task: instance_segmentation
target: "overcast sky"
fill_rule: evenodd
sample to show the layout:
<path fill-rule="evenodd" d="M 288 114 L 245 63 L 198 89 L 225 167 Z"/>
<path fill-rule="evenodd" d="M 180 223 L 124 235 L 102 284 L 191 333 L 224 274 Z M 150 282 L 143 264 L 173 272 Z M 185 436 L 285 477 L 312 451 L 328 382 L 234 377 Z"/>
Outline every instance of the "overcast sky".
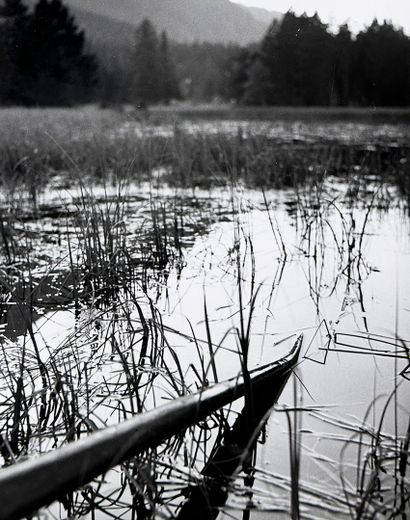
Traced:
<path fill-rule="evenodd" d="M 261 7 L 275 11 L 284 12 L 291 8 L 297 13 L 300 14 L 305 11 L 309 14 L 313 14 L 315 10 L 318 12 L 323 21 L 339 25 L 347 21 L 353 30 L 361 29 L 365 24 L 369 25 L 376 16 L 381 22 L 385 19 L 391 20 L 395 25 L 403 27 L 408 35 L 410 35 L 410 0 L 231 0 L 246 5 Z"/>

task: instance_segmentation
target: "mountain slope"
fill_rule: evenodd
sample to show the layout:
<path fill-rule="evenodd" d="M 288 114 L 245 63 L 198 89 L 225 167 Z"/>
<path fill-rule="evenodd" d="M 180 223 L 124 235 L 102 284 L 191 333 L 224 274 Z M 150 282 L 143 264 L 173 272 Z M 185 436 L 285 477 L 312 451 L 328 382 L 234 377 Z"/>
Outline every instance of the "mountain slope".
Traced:
<path fill-rule="evenodd" d="M 246 10 L 248 10 L 252 15 L 254 19 L 267 25 L 266 26 L 270 25 L 273 19 L 282 20 L 283 14 L 279 12 L 275 11 L 271 11 L 263 8 L 256 7 L 244 6 Z"/>
<path fill-rule="evenodd" d="M 123 32 L 137 26 L 144 18 L 149 18 L 159 30 L 166 30 L 170 39 L 181 42 L 204 41 L 215 43 L 236 43 L 244 45 L 261 39 L 269 24 L 269 12 L 264 10 L 254 10 L 232 3 L 228 0 L 65 0 L 66 5 L 71 8 L 80 24 L 86 31 L 91 40 L 97 40 L 117 38 L 123 39 L 127 37 Z M 107 25 L 108 19 L 114 23 L 111 31 Z M 119 28 L 122 23 L 126 24 L 120 32 Z M 100 22 L 104 29 L 97 28 Z"/>

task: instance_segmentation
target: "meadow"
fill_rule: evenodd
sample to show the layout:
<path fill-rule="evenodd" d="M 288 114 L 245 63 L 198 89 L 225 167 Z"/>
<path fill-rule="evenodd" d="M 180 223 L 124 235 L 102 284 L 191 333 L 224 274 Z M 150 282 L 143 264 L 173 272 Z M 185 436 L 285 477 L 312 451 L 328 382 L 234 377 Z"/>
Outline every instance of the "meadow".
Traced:
<path fill-rule="evenodd" d="M 1 109 L 0 114 L 0 460 L 4 468 L 81 439 L 95 431 L 120 422 L 166 402 L 281 358 L 303 332 L 302 354 L 296 369 L 239 473 L 224 483 L 230 494 L 219 518 L 356 518 L 408 518 L 410 497 L 408 448 L 410 443 L 409 386 L 409 270 L 410 134 L 407 111 L 372 111 L 253 110 L 115 110 L 86 107 L 75 109 Z M 176 518 L 191 488 L 207 484 L 202 470 L 225 428 L 236 419 L 242 404 L 225 407 L 157 447 L 130 460 L 37 514 L 43 518 Z"/>

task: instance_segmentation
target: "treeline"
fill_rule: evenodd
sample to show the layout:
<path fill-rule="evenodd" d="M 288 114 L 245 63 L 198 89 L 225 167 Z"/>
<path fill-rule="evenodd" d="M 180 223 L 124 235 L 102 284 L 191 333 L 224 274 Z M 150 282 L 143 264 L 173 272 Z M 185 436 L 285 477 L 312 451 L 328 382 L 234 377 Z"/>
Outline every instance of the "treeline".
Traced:
<path fill-rule="evenodd" d="M 84 33 L 78 29 L 73 18 L 60 0 L 38 0 L 31 13 L 21 0 L 4 0 L 0 8 L 0 103 L 5 104 L 44 105 L 67 105 L 87 102 L 93 99 L 97 82 L 97 64 L 95 58 L 86 52 Z"/>
<path fill-rule="evenodd" d="M 159 34 L 149 20 L 144 20 L 131 37 L 131 45 L 108 43 L 102 46 L 96 46 L 86 40 L 84 32 L 78 28 L 74 18 L 61 0 L 38 0 L 30 11 L 22 0 L 0 0 L 0 105 L 64 106 L 90 102 L 95 102 L 105 105 L 128 103 L 144 106 L 153 103 L 167 103 L 174 99 L 192 99 L 198 101 L 208 101 L 230 98 L 230 79 L 227 73 L 227 64 L 238 53 L 238 47 L 219 44 L 201 43 L 188 44 L 169 42 L 165 31 Z"/>
<path fill-rule="evenodd" d="M 38 0 L 31 12 L 21 0 L 5 0 L 0 6 L 0 103 L 4 105 L 53 106 L 64 106 L 97 101 L 101 103 L 130 102 L 143 105 L 148 103 L 167 102 L 180 97 L 178 84 L 166 34 L 158 36 L 150 21 L 144 20 L 136 32 L 134 49 L 125 60 L 118 56 L 108 67 L 100 66 L 95 55 L 87 50 L 84 32 L 79 29 L 66 6 L 59 0 Z"/>
<path fill-rule="evenodd" d="M 197 101 L 206 101 L 210 102 L 220 100 L 229 100 L 231 97 L 230 64 L 238 54 L 240 47 L 237 45 L 227 45 L 215 43 L 198 42 L 194 43 L 174 43 L 170 46 L 176 69 L 177 76 L 180 80 L 184 97 Z"/>
<path fill-rule="evenodd" d="M 230 64 L 238 54 L 240 48 L 236 45 L 228 45 L 204 42 L 182 43 L 170 41 L 162 34 L 153 39 L 154 43 L 153 48 L 165 50 L 165 61 L 169 64 L 163 70 L 169 78 L 168 95 L 161 101 L 167 102 L 169 98 L 191 100 L 195 102 L 212 102 L 220 100 L 228 100 L 232 98 L 231 90 Z M 124 103 L 134 103 L 139 96 L 135 89 L 134 75 L 141 67 L 136 60 L 135 35 L 132 45 L 117 43 L 108 45 L 99 43 L 94 48 L 99 61 L 99 85 L 97 95 L 97 99 L 105 105 Z M 164 55 L 157 57 L 155 61 L 160 62 L 164 60 Z M 148 92 L 146 103 L 151 102 L 151 93 Z M 155 76 L 154 70 L 148 72 L 148 76 Z M 146 50 L 141 56 L 149 55 L 151 51 Z M 159 99 L 154 88 L 155 98 Z M 151 83 L 157 83 L 152 78 Z M 163 78 L 160 83 L 165 83 Z"/>
<path fill-rule="evenodd" d="M 135 59 L 135 69 L 133 85 L 133 90 L 137 103 L 144 104 L 162 102 L 168 103 L 172 99 L 180 98 L 178 83 L 175 73 L 173 62 L 170 55 L 167 34 L 163 31 L 159 39 L 155 29 L 149 20 L 144 20 L 138 28 L 136 32 Z"/>
<path fill-rule="evenodd" d="M 336 34 L 331 33 L 327 25 L 322 22 L 317 14 L 299 16 L 289 11 L 280 23 L 274 22 L 256 50 L 243 48 L 231 63 L 231 95 L 239 103 L 250 105 L 363 106 L 405 106 L 410 104 L 410 40 L 403 31 L 386 22 L 379 24 L 376 20 L 367 28 L 354 37 L 346 25 L 341 26 Z"/>
<path fill-rule="evenodd" d="M 144 20 L 136 30 L 120 43 L 114 39 L 101 43 L 86 42 L 84 32 L 80 30 L 62 0 L 38 0 L 30 11 L 21 0 L 0 0 L 0 105 L 20 104 L 46 106 L 97 102 L 104 105 L 127 103 L 143 105 L 181 99 L 200 101 L 231 100 L 246 105 L 369 106 L 410 106 L 410 38 L 389 23 L 374 22 L 355 37 L 345 24 L 334 34 L 317 16 L 297 15 L 289 11 L 280 22 L 274 21 L 261 42 L 244 48 L 219 44 L 169 42 L 165 32 L 158 33 L 149 20 Z"/>

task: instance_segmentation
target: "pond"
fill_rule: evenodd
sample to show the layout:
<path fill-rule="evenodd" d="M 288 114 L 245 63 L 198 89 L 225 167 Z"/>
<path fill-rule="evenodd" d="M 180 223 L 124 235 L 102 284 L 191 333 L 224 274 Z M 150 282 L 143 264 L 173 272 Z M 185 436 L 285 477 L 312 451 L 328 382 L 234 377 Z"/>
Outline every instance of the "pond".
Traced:
<path fill-rule="evenodd" d="M 229 486 L 230 495 L 221 518 L 307 518 L 381 518 L 395 511 L 404 511 L 408 505 L 400 502 L 407 493 L 405 443 L 409 436 L 410 256 L 410 224 L 405 203 L 393 182 L 382 181 L 372 172 L 353 168 L 348 179 L 328 174 L 300 186 L 258 189 L 239 182 L 230 186 L 186 189 L 169 185 L 156 168 L 149 183 L 61 188 L 58 175 L 31 211 L 26 203 L 17 219 L 5 222 L 15 235 L 7 241 L 3 230 L 3 253 L 10 260 L 3 265 L 1 342 L 2 346 L 1 425 L 11 447 L 5 458 L 48 451 L 97 429 L 118 422 L 206 384 L 236 376 L 241 372 L 240 329 L 249 327 L 249 369 L 255 368 L 283 357 L 301 333 L 304 341 L 298 365 L 260 437 L 252 466 L 252 485 L 243 473 Z M 173 516 L 190 482 L 197 481 L 215 436 L 215 417 L 206 425 L 200 425 L 142 459 L 139 469 L 150 503 L 143 514 Z M 340 140 L 345 147 L 355 141 L 401 147 L 405 129 L 386 125 L 371 129 L 347 124 L 327 128 L 285 123 L 274 125 L 230 121 L 222 124 L 186 125 L 190 132 L 216 133 L 271 134 L 286 141 Z M 71 517 L 104 518 L 130 518 L 131 491 L 124 481 L 131 467 L 111 471 L 104 482 L 96 483 L 93 497 L 99 505 L 89 513 L 89 504 L 79 492 L 68 505 Z M 67 514 L 61 505 L 53 505 L 47 513 L 61 519 Z M 23 380 L 20 400 L 27 405 L 16 405 L 16 383 Z M 120 127 L 119 136 L 136 132 L 138 125 Z M 242 405 L 236 403 L 226 417 L 231 421 Z M 154 130 L 163 137 L 165 129 Z"/>
<path fill-rule="evenodd" d="M 408 421 L 408 353 L 410 333 L 408 288 L 410 283 L 409 262 L 410 247 L 408 222 L 402 211 L 347 207 L 343 203 L 343 184 L 339 196 L 323 192 L 319 208 L 304 207 L 308 215 L 294 215 L 286 193 L 264 193 L 269 205 L 268 211 L 261 194 L 245 192 L 240 195 L 240 212 L 233 221 L 215 225 L 207 236 L 199 239 L 187 257 L 187 266 L 178 279 L 170 280 L 162 312 L 167 325 L 189 335 L 188 319 L 199 338 L 206 338 L 202 303 L 206 300 L 214 343 L 230 347 L 229 351 L 219 350 L 215 357 L 218 370 L 225 378 L 239 368 L 237 355 L 235 367 L 235 328 L 239 327 L 238 283 L 242 285 L 243 301 L 248 304 L 253 292 L 257 301 L 252 315 L 250 357 L 255 367 L 283 355 L 283 339 L 304 332 L 304 349 L 296 373 L 299 434 L 296 440 L 300 449 L 301 510 L 304 518 L 329 518 L 336 515 L 349 516 L 348 503 L 356 507 L 357 479 L 365 469 L 358 467 L 359 432 L 363 432 L 362 450 L 367 450 L 380 425 L 380 434 L 389 445 L 383 449 L 394 452 L 394 438 L 398 431 L 405 433 Z M 280 402 L 281 412 L 272 414 L 266 442 L 258 450 L 256 485 L 251 504 L 269 513 L 288 510 L 288 498 L 283 490 L 289 490 L 289 435 L 284 409 L 294 406 L 292 384 L 288 384 Z M 244 507 L 248 497 L 235 496 L 229 504 L 233 509 Z M 381 485 L 381 495 L 394 488 L 394 479 L 389 481 L 385 480 Z M 383 408 L 398 384 L 399 388 L 382 421 Z M 238 281 L 238 266 L 234 255 L 240 255 L 241 282 Z M 180 352 L 182 361 L 186 362 L 186 348 Z M 262 513 L 252 512 L 252 518 L 263 517 Z M 384 504 L 392 498 L 384 496 Z M 195 362 L 192 350 L 191 364 Z"/>

